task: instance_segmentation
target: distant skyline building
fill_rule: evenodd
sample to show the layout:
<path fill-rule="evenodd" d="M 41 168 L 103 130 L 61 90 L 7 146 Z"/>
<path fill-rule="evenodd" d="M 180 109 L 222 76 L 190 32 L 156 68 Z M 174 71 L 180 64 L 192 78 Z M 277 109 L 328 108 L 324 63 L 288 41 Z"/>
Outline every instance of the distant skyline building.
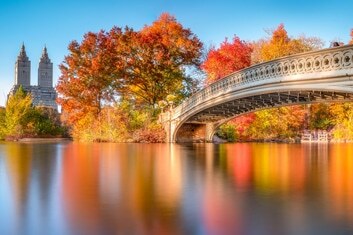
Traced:
<path fill-rule="evenodd" d="M 32 93 L 33 101 L 34 106 L 41 106 L 50 107 L 56 110 L 58 109 L 56 101 L 57 94 L 53 86 L 53 64 L 50 59 L 48 55 L 46 45 L 43 49 L 42 55 L 39 62 L 38 71 L 38 85 L 31 85 L 31 62 L 27 56 L 24 44 L 23 43 L 15 65 L 15 82 L 9 94 L 14 94 L 21 85 L 25 91 Z"/>
<path fill-rule="evenodd" d="M 23 43 L 20 52 L 19 56 L 18 54 L 17 60 L 15 64 L 15 85 L 31 86 L 30 85 L 30 79 L 31 67 L 31 63 L 26 53 L 24 44 Z"/>
<path fill-rule="evenodd" d="M 53 64 L 49 58 L 48 55 L 46 45 L 43 50 L 42 56 L 41 56 L 38 69 L 38 86 L 43 87 L 53 87 Z"/>

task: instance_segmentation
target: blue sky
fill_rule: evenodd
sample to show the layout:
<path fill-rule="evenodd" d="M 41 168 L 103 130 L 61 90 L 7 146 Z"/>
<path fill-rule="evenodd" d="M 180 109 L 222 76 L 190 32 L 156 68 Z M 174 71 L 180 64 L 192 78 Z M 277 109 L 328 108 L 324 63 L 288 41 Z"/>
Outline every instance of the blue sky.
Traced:
<path fill-rule="evenodd" d="M 190 28 L 207 46 L 211 44 L 216 45 L 223 41 L 225 37 L 232 38 L 234 34 L 245 40 L 256 40 L 267 35 L 264 30 L 276 27 L 283 22 L 290 36 L 297 36 L 301 34 L 320 37 L 329 45 L 330 41 L 338 39 L 346 43 L 349 39 L 349 33 L 353 25 L 353 0 L 317 0 L 275 1 L 245 0 L 241 1 L 233 0 L 126 0 L 70 0 L 53 1 L 33 0 L 0 0 L 0 105 L 5 105 L 6 95 L 13 84 L 14 78 L 14 64 L 22 43 L 25 43 L 27 53 L 32 63 L 31 81 L 32 85 L 37 85 L 37 70 L 42 48 L 47 45 L 49 55 L 54 65 L 54 82 L 55 85 L 60 74 L 58 67 L 67 53 L 67 46 L 72 39 L 80 41 L 84 33 L 91 31 L 95 32 L 101 29 L 109 30 L 113 26 L 123 26 L 127 25 L 137 30 L 147 24 L 151 24 L 163 12 L 168 12 L 173 15 L 186 27 Z"/>

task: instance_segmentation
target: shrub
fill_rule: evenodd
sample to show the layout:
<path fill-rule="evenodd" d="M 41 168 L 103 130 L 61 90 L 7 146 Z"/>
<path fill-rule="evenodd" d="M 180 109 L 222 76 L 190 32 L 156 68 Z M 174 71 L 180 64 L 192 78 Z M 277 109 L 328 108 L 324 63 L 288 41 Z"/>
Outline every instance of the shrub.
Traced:
<path fill-rule="evenodd" d="M 134 142 L 143 143 L 161 143 L 165 142 L 166 134 L 162 126 L 158 124 L 154 123 L 152 123 L 146 127 L 135 131 L 133 135 L 133 140 Z"/>
<path fill-rule="evenodd" d="M 219 129 L 217 130 L 216 134 L 217 136 L 230 142 L 234 142 L 237 138 L 236 127 L 235 125 L 230 123 L 226 123 L 226 124 L 221 125 Z"/>

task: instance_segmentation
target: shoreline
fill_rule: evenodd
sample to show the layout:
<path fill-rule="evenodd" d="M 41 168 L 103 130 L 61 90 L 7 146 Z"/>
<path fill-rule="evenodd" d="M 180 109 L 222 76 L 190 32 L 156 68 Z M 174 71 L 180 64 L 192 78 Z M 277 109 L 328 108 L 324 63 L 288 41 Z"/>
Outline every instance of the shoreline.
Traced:
<path fill-rule="evenodd" d="M 73 140 L 70 138 L 63 138 L 55 137 L 53 138 L 23 138 L 19 139 L 16 141 L 8 141 L 10 142 L 27 143 L 48 143 L 65 142 L 70 142 Z"/>
<path fill-rule="evenodd" d="M 280 139 L 272 140 L 267 140 L 237 141 L 231 142 L 221 139 L 222 138 L 217 138 L 211 143 L 218 144 L 240 143 L 274 143 L 295 144 L 305 144 L 318 143 L 322 144 L 337 143 L 353 143 L 353 140 L 341 140 L 333 139 L 329 141 L 313 141 L 309 142 L 309 141 L 288 140 L 278 140 Z M 75 142 L 72 138 L 54 137 L 25 137 L 27 138 L 23 138 L 15 140 L 4 140 L 0 141 L 1 142 L 23 143 L 48 143 L 69 142 Z M 119 142 L 122 143 L 139 143 L 137 142 Z M 189 142 L 192 143 L 203 143 L 201 142 Z M 107 143 L 117 143 L 115 142 L 104 142 Z M 98 143 L 96 142 L 86 142 L 89 143 Z M 141 144 L 145 144 L 147 143 L 143 143 Z M 163 142 L 166 143 L 168 142 Z M 154 143 L 149 143 L 152 144 Z M 184 143 L 179 143 L 182 144 Z"/>

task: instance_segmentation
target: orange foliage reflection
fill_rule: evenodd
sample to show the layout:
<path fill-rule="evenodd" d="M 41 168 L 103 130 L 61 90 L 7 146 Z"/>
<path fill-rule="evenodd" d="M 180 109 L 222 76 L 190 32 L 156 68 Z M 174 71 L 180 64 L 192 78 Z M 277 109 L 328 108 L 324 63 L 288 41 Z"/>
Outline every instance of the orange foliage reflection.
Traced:
<path fill-rule="evenodd" d="M 18 226 L 24 225 L 34 219 L 23 215 L 44 215 L 37 222 L 50 218 L 57 218 L 53 208 L 59 208 L 62 213 L 64 223 L 73 233 L 88 234 L 227 234 L 255 234 L 270 227 L 270 234 L 284 234 L 288 229 L 289 224 L 293 228 L 310 228 L 313 219 L 335 224 L 339 222 L 348 226 L 353 220 L 353 144 L 313 144 L 301 145 L 248 143 L 244 144 L 196 144 L 192 145 L 140 144 L 85 144 L 71 143 L 63 146 L 50 146 L 7 144 L 5 149 L 6 155 L 4 163 L 6 168 Z M 39 205 L 38 212 L 30 214 L 33 205 Z M 296 230 L 289 230 L 296 235 L 301 233 Z M 51 157 L 52 151 L 58 157 Z M 60 204 L 55 207 L 51 204 Z"/>
<path fill-rule="evenodd" d="M 166 234 L 179 234 L 174 214 L 179 206 L 181 198 L 181 165 L 177 150 L 173 150 L 167 145 L 135 145 L 103 144 L 91 144 L 87 145 L 73 144 L 66 149 L 62 175 L 63 179 L 62 183 L 64 203 L 73 224 L 79 231 L 94 232 L 100 233 L 102 227 L 106 227 L 106 231 L 118 231 L 123 234 L 136 233 Z"/>

